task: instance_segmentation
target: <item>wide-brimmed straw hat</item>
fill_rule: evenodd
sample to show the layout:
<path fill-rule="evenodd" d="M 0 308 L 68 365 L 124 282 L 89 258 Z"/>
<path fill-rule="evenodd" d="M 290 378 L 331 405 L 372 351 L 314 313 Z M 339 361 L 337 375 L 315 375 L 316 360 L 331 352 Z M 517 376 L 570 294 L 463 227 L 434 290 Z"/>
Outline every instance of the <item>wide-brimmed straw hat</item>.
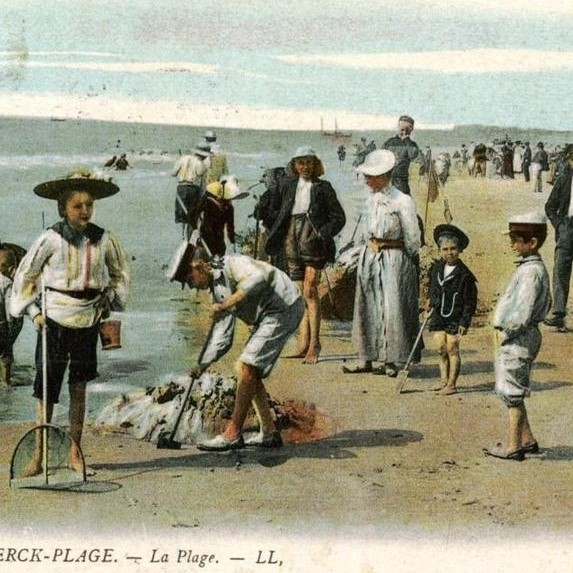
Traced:
<path fill-rule="evenodd" d="M 206 188 L 206 191 L 215 197 L 227 200 L 235 200 L 242 199 L 248 196 L 249 192 L 241 191 L 236 175 L 223 175 L 219 181 L 210 183 Z"/>
<path fill-rule="evenodd" d="M 365 160 L 356 170 L 360 173 L 372 176 L 376 176 L 384 174 L 390 171 L 394 166 L 396 161 L 395 156 L 390 150 L 375 150 L 366 156 Z"/>
<path fill-rule="evenodd" d="M 469 244 L 469 238 L 462 230 L 455 226 L 450 224 L 441 224 L 436 226 L 433 233 L 434 240 L 437 245 L 440 237 L 444 235 L 450 235 L 456 237 L 458 240 L 458 246 L 461 251 L 465 250 Z"/>
<path fill-rule="evenodd" d="M 108 179 L 99 177 L 86 170 L 79 170 L 70 174 L 64 178 L 45 182 L 38 185 L 33 190 L 35 194 L 43 198 L 55 200 L 59 200 L 63 193 L 70 191 L 82 191 L 87 192 L 95 199 L 102 199 L 113 195 L 119 192 L 120 188 Z"/>

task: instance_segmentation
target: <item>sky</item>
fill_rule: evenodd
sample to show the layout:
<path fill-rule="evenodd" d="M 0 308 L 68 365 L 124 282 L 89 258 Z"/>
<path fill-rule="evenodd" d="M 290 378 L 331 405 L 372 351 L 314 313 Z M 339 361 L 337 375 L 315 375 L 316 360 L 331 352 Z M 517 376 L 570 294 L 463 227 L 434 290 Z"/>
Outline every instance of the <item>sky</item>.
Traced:
<path fill-rule="evenodd" d="M 528 1 L 524 0 L 280 0 L 123 0 L 3 0 L 0 9 L 0 116 L 58 117 L 266 129 L 333 129 L 336 123 L 340 130 L 392 129 L 401 113 L 416 118 L 416 128 L 449 128 L 460 123 L 573 131 L 573 1 L 565 0 Z"/>

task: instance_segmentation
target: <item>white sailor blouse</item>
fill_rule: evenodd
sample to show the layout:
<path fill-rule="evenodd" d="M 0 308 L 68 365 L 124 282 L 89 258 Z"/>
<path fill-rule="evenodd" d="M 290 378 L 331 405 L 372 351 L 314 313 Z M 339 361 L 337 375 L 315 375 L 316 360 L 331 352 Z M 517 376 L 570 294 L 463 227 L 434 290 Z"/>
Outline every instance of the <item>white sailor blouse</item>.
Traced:
<path fill-rule="evenodd" d="M 119 241 L 114 235 L 95 225 L 89 224 L 85 232 L 81 234 L 73 231 L 65 221 L 61 221 L 40 235 L 21 262 L 15 276 L 10 311 L 13 316 L 20 316 L 27 312 L 33 318 L 40 313 L 41 276 L 46 290 L 46 316 L 59 324 L 71 328 L 87 328 L 99 321 L 107 310 L 124 311 L 129 291 L 130 275 L 126 254 Z"/>
<path fill-rule="evenodd" d="M 203 352 L 198 361 L 200 364 L 207 365 L 216 361 L 230 349 L 233 339 L 236 316 L 247 324 L 256 328 L 266 316 L 271 315 L 275 317 L 288 310 L 300 297 L 300 292 L 294 283 L 280 270 L 265 262 L 256 260 L 244 255 L 226 255 L 220 262 L 219 269 L 214 263 L 213 274 L 212 296 L 215 303 L 221 303 L 238 290 L 243 290 L 247 296 L 232 309 L 224 313 L 215 321 L 208 336 Z"/>

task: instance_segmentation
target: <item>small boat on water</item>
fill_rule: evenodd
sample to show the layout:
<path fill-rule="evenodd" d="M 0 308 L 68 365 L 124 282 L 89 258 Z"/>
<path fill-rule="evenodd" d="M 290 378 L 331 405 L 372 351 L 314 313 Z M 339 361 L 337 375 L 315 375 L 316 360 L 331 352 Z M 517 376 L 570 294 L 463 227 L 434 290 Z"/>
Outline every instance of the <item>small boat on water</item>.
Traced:
<path fill-rule="evenodd" d="M 348 139 L 352 137 L 352 132 L 345 132 L 339 131 L 336 118 L 335 117 L 334 124 L 334 131 L 324 131 L 323 120 L 321 117 L 321 133 L 323 136 L 330 137 L 336 139 Z"/>

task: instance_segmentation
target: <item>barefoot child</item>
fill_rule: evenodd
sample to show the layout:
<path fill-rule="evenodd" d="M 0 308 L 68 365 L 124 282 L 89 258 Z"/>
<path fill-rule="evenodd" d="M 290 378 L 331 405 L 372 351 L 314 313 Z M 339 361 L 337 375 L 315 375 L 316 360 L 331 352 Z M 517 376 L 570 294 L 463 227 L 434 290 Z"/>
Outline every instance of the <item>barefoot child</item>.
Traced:
<path fill-rule="evenodd" d="M 439 248 L 441 259 L 430 268 L 430 305 L 432 312 L 429 329 L 434 333 L 434 338 L 440 354 L 439 366 L 440 370 L 441 386 L 437 394 L 450 395 L 457 392 L 456 385 L 461 366 L 460 347 L 460 340 L 467 332 L 476 309 L 477 303 L 476 278 L 459 257 L 469 244 L 469 240 L 465 233 L 453 225 L 443 224 L 437 226 L 434 231 L 434 239 Z"/>
<path fill-rule="evenodd" d="M 506 444 L 483 450 L 485 454 L 502 459 L 522 461 L 525 453 L 538 453 L 539 447 L 530 428 L 524 400 L 530 393 L 530 374 L 533 363 L 540 349 L 542 337 L 538 324 L 544 320 L 550 305 L 549 275 L 538 252 L 547 237 L 547 226 L 544 215 L 534 213 L 511 218 L 509 222 L 509 234 L 512 250 L 518 255 L 517 268 L 504 294 L 499 300 L 495 311 L 493 327 L 500 332 L 501 344 L 496 353 L 495 360 L 495 391 L 508 409 L 509 417 L 509 425 Z"/>
<path fill-rule="evenodd" d="M 98 179 L 83 171 L 61 179 L 46 182 L 36 186 L 33 191 L 38 196 L 56 201 L 61 220 L 44 231 L 31 247 L 16 271 L 10 307 L 11 314 L 18 318 L 28 313 L 39 333 L 36 351 L 36 376 L 34 385 L 37 425 L 51 422 L 55 405 L 59 400 L 66 370 L 68 374 L 70 435 L 72 439 L 69 457 L 69 466 L 72 470 L 90 475 L 93 471 L 85 467 L 81 450 L 86 404 L 87 383 L 97 377 L 97 346 L 100 320 L 111 310 L 122 311 L 126 304 L 129 287 L 128 258 L 117 238 L 102 228 L 91 223 L 94 212 L 94 201 L 114 195 L 120 189 L 109 181 Z M 42 472 L 42 432 L 38 432 L 31 460 L 20 477 L 30 477 Z M 46 377 L 47 395 L 44 396 L 43 354 L 46 354 Z M 42 334 L 45 328 L 45 346 Z M 45 312 L 40 311 L 40 302 Z"/>

